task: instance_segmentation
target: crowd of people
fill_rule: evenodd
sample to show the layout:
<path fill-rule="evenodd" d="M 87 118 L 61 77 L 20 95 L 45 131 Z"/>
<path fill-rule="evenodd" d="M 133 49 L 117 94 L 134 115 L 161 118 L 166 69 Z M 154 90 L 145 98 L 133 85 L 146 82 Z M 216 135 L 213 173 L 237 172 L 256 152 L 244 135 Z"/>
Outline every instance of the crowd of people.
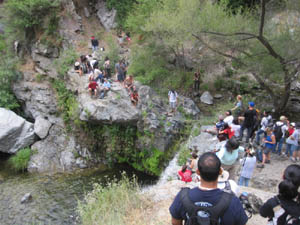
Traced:
<path fill-rule="evenodd" d="M 299 137 L 300 123 L 290 122 L 286 116 L 281 116 L 278 121 L 274 120 L 270 112 L 264 110 L 262 114 L 256 107 L 254 102 L 248 102 L 248 108 L 244 109 L 241 95 L 237 95 L 237 100 L 234 106 L 231 110 L 227 110 L 223 115 L 219 115 L 218 120 L 213 128 L 204 130 L 206 132 L 216 135 L 219 141 L 218 147 L 212 152 L 205 153 L 198 157 L 197 150 L 194 150 L 191 154 L 191 158 L 187 162 L 178 172 L 178 178 L 186 183 L 194 181 L 199 183 L 198 187 L 191 189 L 184 188 L 177 195 L 170 207 L 170 211 L 173 225 L 178 225 L 185 221 L 185 224 L 200 224 L 209 221 L 204 224 L 246 224 L 248 218 L 245 212 L 246 209 L 243 204 L 242 199 L 247 199 L 247 194 L 243 193 L 238 199 L 238 194 L 239 186 L 248 186 L 256 166 L 261 168 L 270 163 L 270 154 L 276 154 L 282 157 L 289 157 L 292 162 L 300 161 L 300 142 L 298 143 Z M 278 186 L 279 194 L 269 200 L 260 207 L 260 215 L 269 219 L 268 224 L 280 225 L 287 224 L 300 225 L 300 194 L 298 191 L 300 184 L 300 165 L 296 164 L 292 164 L 285 169 L 282 182 Z M 224 196 L 223 192 L 232 193 L 231 198 Z M 239 178 L 236 179 L 237 169 L 240 168 Z M 218 218 L 220 223 L 214 223 L 215 218 Z M 210 215 L 203 218 L 202 215 Z M 195 164 L 198 164 L 195 171 Z M 228 202 L 222 204 L 219 202 Z M 238 184 L 234 181 L 237 180 Z"/>
<path fill-rule="evenodd" d="M 132 75 L 127 76 L 127 72 L 128 64 L 124 59 L 120 60 L 114 65 L 113 69 L 109 58 L 106 56 L 103 65 L 100 65 L 100 61 L 95 57 L 91 55 L 81 55 L 79 60 L 75 62 L 74 66 L 74 70 L 81 76 L 88 76 L 88 82 L 89 80 L 88 88 L 88 92 L 91 97 L 103 99 L 111 89 L 111 84 L 113 81 L 120 82 L 121 84 L 127 91 L 131 101 L 134 106 L 138 105 L 139 97 L 138 92 L 136 87 L 134 84 L 134 80 Z M 100 50 L 104 52 L 104 48 L 99 48 L 99 41 L 92 35 L 91 40 L 92 52 L 94 53 Z"/>

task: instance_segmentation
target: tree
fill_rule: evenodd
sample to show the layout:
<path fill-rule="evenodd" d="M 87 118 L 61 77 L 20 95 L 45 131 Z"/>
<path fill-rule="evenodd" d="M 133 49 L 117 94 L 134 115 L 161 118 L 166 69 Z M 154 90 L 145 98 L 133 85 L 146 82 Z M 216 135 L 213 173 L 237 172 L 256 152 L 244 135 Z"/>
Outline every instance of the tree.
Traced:
<path fill-rule="evenodd" d="M 176 1 L 168 0 L 162 0 L 163 7 L 151 14 L 149 19 L 145 26 L 147 31 L 157 37 L 159 41 L 164 43 L 166 47 L 172 49 L 175 54 L 184 54 L 184 49 L 179 47 L 188 45 L 193 46 L 196 42 L 200 43 L 219 55 L 231 59 L 233 63 L 245 72 L 251 73 L 260 86 L 265 90 L 270 97 L 277 114 L 282 113 L 286 108 L 291 92 L 291 83 L 298 77 L 300 60 L 300 31 L 299 26 L 284 21 L 280 18 L 277 24 L 272 19 L 277 14 L 293 14 L 299 13 L 299 2 L 295 1 L 284 2 L 280 4 L 273 4 L 274 1 L 260 0 L 260 7 L 256 10 L 238 9 L 233 13 L 229 11 L 227 7 L 228 1 L 222 1 L 215 3 L 208 1 L 191 0 L 187 1 L 181 0 Z M 293 3 L 293 10 L 286 13 L 291 2 Z"/>

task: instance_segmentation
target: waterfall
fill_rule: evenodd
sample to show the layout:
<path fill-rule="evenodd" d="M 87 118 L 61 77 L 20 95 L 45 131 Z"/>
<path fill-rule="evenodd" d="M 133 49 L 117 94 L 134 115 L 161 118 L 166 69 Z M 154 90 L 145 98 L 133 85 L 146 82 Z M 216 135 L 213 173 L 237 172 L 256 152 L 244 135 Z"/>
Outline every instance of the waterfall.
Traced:
<path fill-rule="evenodd" d="M 169 164 L 161 175 L 159 180 L 157 184 L 158 185 L 160 185 L 166 183 L 167 181 L 177 179 L 177 173 L 180 168 L 181 167 L 177 165 L 178 155 L 179 157 L 179 152 L 177 152 L 173 159 L 169 162 Z"/>

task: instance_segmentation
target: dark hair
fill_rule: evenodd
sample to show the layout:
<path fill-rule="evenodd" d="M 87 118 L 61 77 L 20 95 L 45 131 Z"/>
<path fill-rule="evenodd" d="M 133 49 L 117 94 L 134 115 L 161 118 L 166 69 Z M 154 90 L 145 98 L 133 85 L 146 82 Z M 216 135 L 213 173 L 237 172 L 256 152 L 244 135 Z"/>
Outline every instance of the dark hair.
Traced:
<path fill-rule="evenodd" d="M 184 173 L 186 171 L 187 167 L 187 165 L 183 165 L 181 171 Z"/>
<path fill-rule="evenodd" d="M 225 145 L 227 151 L 231 153 L 233 153 L 231 152 L 239 147 L 239 143 L 237 139 L 234 137 L 233 137 L 227 141 Z"/>
<path fill-rule="evenodd" d="M 288 180 L 292 182 L 297 188 L 300 186 L 300 165 L 295 164 L 291 164 L 293 165 L 290 165 L 285 169 L 283 177 L 284 180 Z"/>
<path fill-rule="evenodd" d="M 227 110 L 226 112 L 230 115 L 232 115 L 232 114 L 231 110 Z"/>
<path fill-rule="evenodd" d="M 215 154 L 210 152 L 205 152 L 207 153 L 202 154 L 199 159 L 198 162 L 198 168 L 200 173 L 200 177 L 204 180 L 209 182 L 210 181 L 216 181 L 218 178 L 221 166 L 221 164 L 220 160 Z"/>
<path fill-rule="evenodd" d="M 223 129 L 221 130 L 224 130 L 228 128 L 229 128 L 229 127 L 228 123 L 224 123 L 223 125 Z"/>
<path fill-rule="evenodd" d="M 279 190 L 279 196 L 287 200 L 291 200 L 298 196 L 298 187 L 294 185 L 292 181 L 288 180 L 282 180 L 278 186 Z"/>
<path fill-rule="evenodd" d="M 239 125 L 239 121 L 238 118 L 234 118 L 233 123 L 233 124 L 238 125 Z"/>
<path fill-rule="evenodd" d="M 193 152 L 192 155 L 193 158 L 196 159 L 197 159 L 198 156 L 196 152 Z"/>

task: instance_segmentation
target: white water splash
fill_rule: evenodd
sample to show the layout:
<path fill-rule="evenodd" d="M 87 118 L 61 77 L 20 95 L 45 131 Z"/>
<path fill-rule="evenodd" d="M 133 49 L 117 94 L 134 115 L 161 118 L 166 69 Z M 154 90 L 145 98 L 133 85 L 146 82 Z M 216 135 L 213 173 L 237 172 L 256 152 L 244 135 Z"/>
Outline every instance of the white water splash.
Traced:
<path fill-rule="evenodd" d="M 158 185 L 160 185 L 166 183 L 167 181 L 177 179 L 177 173 L 180 168 L 181 167 L 177 164 L 179 153 L 178 151 L 174 157 L 169 163 L 169 164 L 161 175 L 159 180 L 157 184 Z"/>

